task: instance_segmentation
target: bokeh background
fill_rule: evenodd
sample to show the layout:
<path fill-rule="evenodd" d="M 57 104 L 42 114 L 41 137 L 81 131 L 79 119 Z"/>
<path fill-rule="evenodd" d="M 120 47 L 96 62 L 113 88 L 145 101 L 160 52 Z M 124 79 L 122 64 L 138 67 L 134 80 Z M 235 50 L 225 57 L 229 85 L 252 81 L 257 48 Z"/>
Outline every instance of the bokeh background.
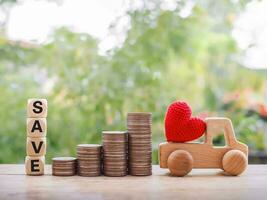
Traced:
<path fill-rule="evenodd" d="M 126 113 L 132 111 L 153 112 L 153 162 L 157 163 L 157 145 L 164 140 L 164 115 L 168 104 L 178 99 L 189 101 L 195 115 L 208 116 L 226 116 L 232 119 L 238 139 L 248 144 L 250 149 L 250 163 L 266 163 L 267 157 L 267 30 L 267 1 L 220 0 L 215 2 L 211 0 L 203 1 L 190 0 L 186 1 L 162 0 L 118 0 L 114 1 L 104 0 L 93 1 L 49 0 L 0 0 L 0 163 L 23 163 L 25 155 L 26 127 L 26 103 L 28 98 L 35 97 L 47 98 L 49 103 L 48 126 L 48 144 L 47 163 L 54 156 L 75 155 L 75 146 L 79 143 L 101 143 L 101 130 L 126 130 Z M 224 145 L 224 138 L 220 136 L 213 141 L 217 145 Z"/>

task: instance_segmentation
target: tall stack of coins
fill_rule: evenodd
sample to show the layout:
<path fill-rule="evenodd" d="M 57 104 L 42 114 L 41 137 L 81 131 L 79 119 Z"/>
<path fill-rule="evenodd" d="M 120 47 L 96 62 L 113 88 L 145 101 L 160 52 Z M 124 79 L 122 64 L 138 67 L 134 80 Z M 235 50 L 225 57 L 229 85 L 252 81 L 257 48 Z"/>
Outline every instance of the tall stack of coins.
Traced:
<path fill-rule="evenodd" d="M 76 174 L 76 171 L 77 159 L 73 157 L 56 157 L 52 159 L 52 174 L 55 176 L 72 176 Z"/>
<path fill-rule="evenodd" d="M 78 175 L 83 176 L 100 176 L 101 174 L 101 148 L 102 146 L 98 144 L 79 144 L 78 146 L 77 144 L 77 148 L 78 168 Z"/>
<path fill-rule="evenodd" d="M 104 175 L 109 176 L 126 176 L 127 174 L 127 145 L 128 147 L 127 138 L 127 132 L 119 131 L 103 131 L 102 134 L 103 134 L 102 139 L 103 137 L 103 167 Z"/>
<path fill-rule="evenodd" d="M 127 125 L 129 141 L 129 171 L 130 175 L 141 176 L 147 176 L 152 174 L 152 135 L 151 128 L 152 124 L 151 113 L 128 113 L 127 118 Z"/>

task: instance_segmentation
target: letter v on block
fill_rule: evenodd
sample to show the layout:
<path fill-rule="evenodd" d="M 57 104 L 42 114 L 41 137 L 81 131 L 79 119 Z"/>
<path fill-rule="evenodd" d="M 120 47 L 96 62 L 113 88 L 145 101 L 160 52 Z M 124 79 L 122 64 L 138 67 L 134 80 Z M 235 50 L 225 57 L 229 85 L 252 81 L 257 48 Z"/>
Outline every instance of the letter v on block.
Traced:
<path fill-rule="evenodd" d="M 44 156 L 46 153 L 46 139 L 45 137 L 37 138 L 33 138 L 27 137 L 27 142 L 26 149 L 27 147 L 27 152 L 26 152 L 28 156 Z"/>
<path fill-rule="evenodd" d="M 46 136 L 47 128 L 47 123 L 46 118 L 27 118 L 27 136 L 30 137 L 44 137 Z"/>
<path fill-rule="evenodd" d="M 43 141 L 40 141 L 38 147 L 36 147 L 36 143 L 33 141 L 31 141 L 31 143 L 35 153 L 38 154 L 39 154 L 41 149 L 43 145 Z"/>

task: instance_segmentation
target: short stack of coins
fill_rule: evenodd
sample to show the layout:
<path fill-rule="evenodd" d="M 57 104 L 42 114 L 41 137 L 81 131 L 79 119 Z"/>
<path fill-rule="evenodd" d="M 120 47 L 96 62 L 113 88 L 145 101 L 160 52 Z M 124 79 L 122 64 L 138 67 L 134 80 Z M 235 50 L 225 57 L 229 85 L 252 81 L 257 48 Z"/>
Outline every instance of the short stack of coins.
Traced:
<path fill-rule="evenodd" d="M 126 131 L 104 131 L 102 132 L 103 152 L 103 171 L 105 176 L 111 176 L 115 177 L 126 176 L 128 172 L 127 162 L 128 164 L 127 153 L 128 139 Z"/>
<path fill-rule="evenodd" d="M 78 165 L 77 167 L 78 171 L 78 175 L 83 176 L 91 176 L 89 177 L 96 176 L 100 176 L 101 174 L 101 152 L 102 146 L 98 144 L 81 144 L 77 145 L 77 151 Z"/>
<path fill-rule="evenodd" d="M 43 175 L 44 173 L 46 146 L 47 122 L 46 118 L 47 116 L 47 99 L 28 99 L 27 110 L 27 134 L 26 151 L 27 155 L 25 159 L 25 169 L 27 175 Z"/>
<path fill-rule="evenodd" d="M 52 175 L 57 176 L 72 176 L 76 174 L 77 159 L 73 157 L 56 157 L 52 159 Z"/>
<path fill-rule="evenodd" d="M 151 113 L 128 113 L 127 118 L 127 128 L 129 140 L 129 171 L 130 175 L 139 176 L 147 176 L 152 174 L 152 133 L 151 128 L 152 124 Z"/>

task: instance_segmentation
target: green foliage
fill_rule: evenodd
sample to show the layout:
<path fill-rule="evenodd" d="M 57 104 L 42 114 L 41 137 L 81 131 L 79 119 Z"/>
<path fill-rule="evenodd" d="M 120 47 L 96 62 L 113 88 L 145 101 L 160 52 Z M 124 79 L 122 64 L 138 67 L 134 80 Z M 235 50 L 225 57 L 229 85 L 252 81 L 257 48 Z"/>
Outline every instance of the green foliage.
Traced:
<path fill-rule="evenodd" d="M 51 36 L 48 43 L 40 46 L 11 42 L 4 36 L 0 36 L 0 119 L 1 123 L 0 134 L 0 163 L 22 163 L 25 155 L 26 127 L 26 102 L 29 97 L 42 97 L 47 98 L 49 103 L 48 126 L 48 164 L 52 156 L 61 155 L 75 155 L 75 146 L 79 143 L 101 143 L 101 131 L 106 129 L 121 130 L 126 130 L 126 113 L 132 111 L 148 111 L 153 113 L 153 160 L 157 163 L 157 144 L 165 140 L 163 125 L 165 111 L 168 104 L 177 99 L 183 99 L 189 102 L 196 114 L 200 111 L 206 111 L 211 116 L 226 116 L 232 118 L 235 126 L 238 138 L 248 143 L 253 150 L 266 150 L 266 145 L 263 141 L 264 136 L 263 131 L 264 124 L 256 115 L 248 116 L 246 108 L 242 107 L 238 101 L 231 105 L 225 104 L 224 97 L 229 93 L 251 89 L 257 95 L 261 97 L 266 83 L 265 74 L 247 69 L 237 63 L 239 52 L 234 41 L 230 36 L 232 21 L 228 18 L 242 10 L 243 3 L 238 4 L 223 1 L 217 6 L 211 1 L 196 3 L 191 14 L 185 18 L 181 17 L 180 13 L 187 1 L 180 2 L 175 10 L 171 11 L 162 9 L 158 1 L 151 1 L 152 6 L 137 10 L 130 10 L 127 14 L 131 20 L 131 27 L 122 46 L 114 49 L 105 56 L 101 56 L 98 52 L 98 41 L 87 34 L 74 33 L 66 28 L 61 28 L 55 31 Z M 222 138 L 217 138 L 217 144 L 222 143 Z"/>
<path fill-rule="evenodd" d="M 0 5 L 5 4 L 13 4 L 17 2 L 17 0 L 0 0 Z"/>

